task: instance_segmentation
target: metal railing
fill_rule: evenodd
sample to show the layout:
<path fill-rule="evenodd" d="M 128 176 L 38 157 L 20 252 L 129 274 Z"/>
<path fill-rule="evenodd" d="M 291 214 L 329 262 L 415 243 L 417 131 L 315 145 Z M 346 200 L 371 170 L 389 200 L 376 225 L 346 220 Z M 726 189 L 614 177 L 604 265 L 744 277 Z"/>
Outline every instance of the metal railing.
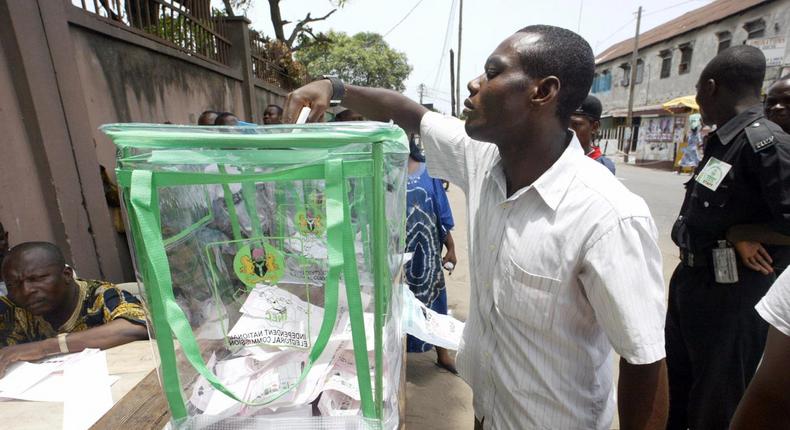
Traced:
<path fill-rule="evenodd" d="M 115 24 L 127 27 L 132 30 L 142 32 L 186 53 L 227 66 L 229 62 L 231 43 L 226 37 L 224 20 L 211 17 L 211 0 L 72 0 L 72 4 L 91 14 Z"/>
<path fill-rule="evenodd" d="M 250 47 L 252 67 L 254 76 L 266 82 L 290 91 L 304 84 L 306 80 L 306 76 L 296 76 L 291 74 L 277 63 L 273 55 L 275 55 L 274 50 L 267 48 L 267 40 L 255 32 L 251 32 L 250 37 Z"/>

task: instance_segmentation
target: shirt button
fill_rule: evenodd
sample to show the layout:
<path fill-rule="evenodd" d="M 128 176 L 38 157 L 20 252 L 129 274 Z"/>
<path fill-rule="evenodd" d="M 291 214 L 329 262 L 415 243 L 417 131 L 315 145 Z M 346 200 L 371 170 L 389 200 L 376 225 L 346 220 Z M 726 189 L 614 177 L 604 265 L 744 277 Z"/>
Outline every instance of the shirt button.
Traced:
<path fill-rule="evenodd" d="M 494 250 L 496 249 L 496 246 L 492 244 L 492 245 L 489 246 L 489 249 L 493 251 Z"/>
<path fill-rule="evenodd" d="M 709 208 L 709 203 L 708 201 L 704 201 L 703 204 L 703 206 L 707 208 L 708 206 Z"/>

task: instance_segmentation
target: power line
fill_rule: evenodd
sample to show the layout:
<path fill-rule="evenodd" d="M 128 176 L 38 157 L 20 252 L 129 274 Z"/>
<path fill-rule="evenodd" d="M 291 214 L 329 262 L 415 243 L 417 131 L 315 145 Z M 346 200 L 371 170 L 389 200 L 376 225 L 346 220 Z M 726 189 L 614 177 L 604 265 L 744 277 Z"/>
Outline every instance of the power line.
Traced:
<path fill-rule="evenodd" d="M 666 7 L 658 10 L 652 11 L 649 13 L 644 14 L 643 17 L 648 16 L 665 11 L 670 9 L 690 3 L 695 2 L 702 1 L 700 0 L 686 0 Z"/>
<path fill-rule="evenodd" d="M 597 51 L 597 49 L 602 43 L 607 41 L 609 40 L 636 20 L 635 19 L 634 17 L 627 22 L 608 36 L 607 37 L 596 42 L 595 48 Z"/>
<path fill-rule="evenodd" d="M 457 0 L 452 0 L 450 11 L 448 16 L 448 20 L 441 52 L 439 57 L 440 59 L 435 78 L 432 87 L 438 87 L 439 85 L 440 79 L 444 70 L 445 60 L 448 51 L 451 34 L 457 5 Z"/>
<path fill-rule="evenodd" d="M 391 33 L 393 31 L 408 18 L 415 9 L 421 4 L 423 0 L 418 0 L 414 6 L 409 10 L 407 14 L 383 35 L 383 37 L 385 37 Z"/>

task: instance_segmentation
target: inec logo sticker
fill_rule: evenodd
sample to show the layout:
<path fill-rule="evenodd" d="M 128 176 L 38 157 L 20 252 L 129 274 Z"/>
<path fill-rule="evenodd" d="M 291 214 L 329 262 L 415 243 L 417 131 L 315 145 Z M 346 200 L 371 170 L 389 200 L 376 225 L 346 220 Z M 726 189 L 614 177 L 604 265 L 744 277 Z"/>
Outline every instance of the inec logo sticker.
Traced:
<path fill-rule="evenodd" d="M 712 157 L 711 158 L 701 172 L 696 176 L 695 181 L 715 192 L 732 167 L 732 165 Z"/>
<path fill-rule="evenodd" d="M 301 235 L 306 236 L 311 235 L 316 236 L 320 236 L 324 234 L 326 227 L 325 217 L 322 211 L 312 206 L 307 206 L 296 213 L 296 225 L 297 229 Z"/>
<path fill-rule="evenodd" d="M 285 269 L 284 256 L 281 251 L 273 247 L 266 242 L 250 245 L 239 249 L 234 258 L 234 270 L 238 278 L 247 286 L 252 287 L 260 283 L 265 283 L 272 284 L 276 283 L 283 277 Z"/>

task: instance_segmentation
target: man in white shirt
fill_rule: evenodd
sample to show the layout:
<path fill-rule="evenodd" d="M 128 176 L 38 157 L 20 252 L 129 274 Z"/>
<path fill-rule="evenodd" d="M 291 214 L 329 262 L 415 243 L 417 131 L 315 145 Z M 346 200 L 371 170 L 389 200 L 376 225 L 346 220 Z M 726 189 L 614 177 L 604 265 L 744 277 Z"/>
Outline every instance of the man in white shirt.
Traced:
<path fill-rule="evenodd" d="M 755 307 L 760 316 L 771 325 L 769 329 L 763 358 L 736 411 L 731 424 L 731 430 L 764 429 L 790 429 L 790 373 L 787 366 L 790 361 L 790 271 L 785 270 L 768 292 Z"/>
<path fill-rule="evenodd" d="M 585 156 L 576 137 L 568 129 L 571 113 L 582 103 L 590 88 L 594 70 L 593 53 L 586 41 L 569 30 L 543 25 L 524 28 L 501 43 L 485 62 L 485 73 L 467 84 L 471 95 L 465 102 L 466 122 L 432 113 L 397 92 L 343 85 L 336 77 L 314 82 L 288 95 L 285 118 L 292 123 L 304 105 L 312 108 L 309 120 L 319 121 L 330 101 L 338 101 L 368 118 L 395 122 L 409 132 L 419 131 L 426 151 L 429 171 L 458 185 L 467 194 L 472 285 L 471 309 L 458 355 L 458 370 L 473 389 L 476 429 L 609 429 L 614 415 L 612 346 L 623 358 L 620 363 L 619 397 L 620 424 L 623 429 L 664 429 L 667 410 L 667 394 L 663 327 L 665 315 L 664 291 L 656 228 L 645 202 L 622 186 L 606 168 Z"/>

